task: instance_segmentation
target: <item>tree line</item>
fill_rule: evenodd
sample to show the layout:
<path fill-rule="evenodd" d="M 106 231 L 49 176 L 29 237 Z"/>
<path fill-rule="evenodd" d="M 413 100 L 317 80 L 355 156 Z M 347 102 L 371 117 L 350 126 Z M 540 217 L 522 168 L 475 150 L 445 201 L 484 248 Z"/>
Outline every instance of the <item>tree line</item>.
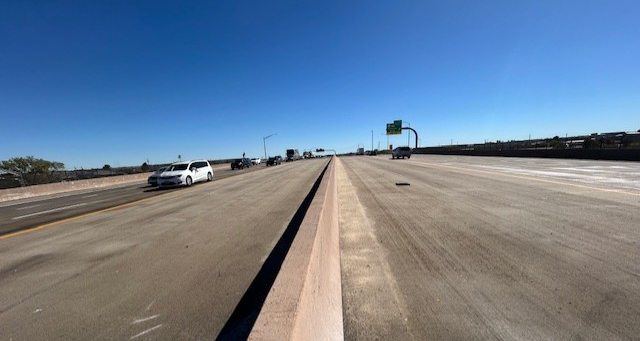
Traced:
<path fill-rule="evenodd" d="M 0 161 L 0 189 L 50 183 L 64 181 L 69 181 L 117 175 L 134 174 L 142 172 L 150 172 L 157 169 L 162 165 L 151 165 L 145 162 L 140 167 L 121 167 L 113 168 L 109 164 L 105 164 L 101 169 L 79 170 L 65 170 L 65 165 L 61 162 L 47 160 L 30 156 L 25 157 L 15 157 L 8 160 Z M 2 176 L 3 173 L 9 173 L 9 175 Z"/>
<path fill-rule="evenodd" d="M 26 157 L 15 157 L 4 161 L 0 161 L 0 169 L 10 172 L 17 176 L 22 183 L 26 185 L 31 185 L 49 183 L 56 180 L 53 175 L 57 171 L 63 170 L 65 167 L 64 163 L 36 158 L 32 156 L 28 156 Z"/>

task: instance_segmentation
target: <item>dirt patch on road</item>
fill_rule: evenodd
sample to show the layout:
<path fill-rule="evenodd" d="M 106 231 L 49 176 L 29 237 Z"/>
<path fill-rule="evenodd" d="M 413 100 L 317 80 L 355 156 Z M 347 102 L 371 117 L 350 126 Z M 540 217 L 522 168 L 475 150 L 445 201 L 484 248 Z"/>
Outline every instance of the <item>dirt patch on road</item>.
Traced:
<path fill-rule="evenodd" d="M 361 204 L 350 180 L 339 159 L 337 158 L 336 171 L 338 190 L 339 218 L 341 230 L 340 236 L 343 303 L 343 312 L 345 321 L 352 321 L 345 325 L 344 335 L 346 340 L 392 340 L 398 335 L 407 336 L 409 332 L 407 328 L 407 312 L 406 305 L 399 293 L 395 279 L 387 261 L 385 251 L 375 233 L 375 225 L 367 216 L 365 209 Z M 349 328 L 350 324 L 358 328 Z"/>

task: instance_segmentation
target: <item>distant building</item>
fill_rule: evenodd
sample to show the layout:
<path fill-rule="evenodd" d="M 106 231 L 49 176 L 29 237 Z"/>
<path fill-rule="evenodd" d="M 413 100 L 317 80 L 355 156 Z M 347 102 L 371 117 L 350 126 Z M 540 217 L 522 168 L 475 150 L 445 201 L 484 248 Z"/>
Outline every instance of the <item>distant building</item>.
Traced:
<path fill-rule="evenodd" d="M 584 140 L 567 140 L 566 143 L 566 148 L 569 149 L 582 149 L 584 146 Z"/>

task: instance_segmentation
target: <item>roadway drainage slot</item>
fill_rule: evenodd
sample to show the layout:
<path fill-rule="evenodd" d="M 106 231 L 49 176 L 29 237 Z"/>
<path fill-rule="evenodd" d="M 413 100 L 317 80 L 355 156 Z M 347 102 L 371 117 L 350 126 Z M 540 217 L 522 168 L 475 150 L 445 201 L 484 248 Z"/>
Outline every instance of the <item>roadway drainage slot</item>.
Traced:
<path fill-rule="evenodd" d="M 215 340 L 246 340 L 252 329 L 269 292 L 274 282 L 299 229 L 299 228 L 318 189 L 322 179 L 328 167 L 329 163 L 327 163 L 312 188 L 299 207 L 283 234 L 266 260 L 258 273 L 241 299 L 228 320 Z"/>
<path fill-rule="evenodd" d="M 404 182 L 398 182 L 397 181 L 396 186 L 410 186 L 410 183 Z"/>

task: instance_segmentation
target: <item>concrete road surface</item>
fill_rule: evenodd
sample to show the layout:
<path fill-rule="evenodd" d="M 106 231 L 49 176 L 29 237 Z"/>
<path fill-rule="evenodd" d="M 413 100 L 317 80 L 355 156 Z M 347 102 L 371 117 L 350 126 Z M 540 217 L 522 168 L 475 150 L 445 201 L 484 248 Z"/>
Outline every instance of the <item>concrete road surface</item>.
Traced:
<path fill-rule="evenodd" d="M 0 203 L 0 235 L 12 233 L 56 221 L 107 208 L 140 200 L 154 196 L 168 193 L 174 190 L 178 190 L 182 188 L 175 188 L 161 189 L 148 185 L 146 179 L 138 183 L 103 188 L 89 189 L 67 193 L 62 193 Z M 214 166 L 214 181 L 241 174 L 267 168 L 261 165 L 242 170 L 231 171 L 228 164 Z M 196 186 L 201 185 L 197 182 Z"/>
<path fill-rule="evenodd" d="M 345 339 L 350 340 L 640 340 L 640 163 L 415 155 L 410 160 L 392 160 L 386 157 L 342 157 L 337 164 L 340 209 Z"/>
<path fill-rule="evenodd" d="M 328 161 L 324 159 L 297 162 L 253 172 L 245 172 L 226 179 L 197 185 L 108 210 L 94 213 L 23 234 L 0 236 L 0 340 L 211 340 L 216 337 Z"/>

